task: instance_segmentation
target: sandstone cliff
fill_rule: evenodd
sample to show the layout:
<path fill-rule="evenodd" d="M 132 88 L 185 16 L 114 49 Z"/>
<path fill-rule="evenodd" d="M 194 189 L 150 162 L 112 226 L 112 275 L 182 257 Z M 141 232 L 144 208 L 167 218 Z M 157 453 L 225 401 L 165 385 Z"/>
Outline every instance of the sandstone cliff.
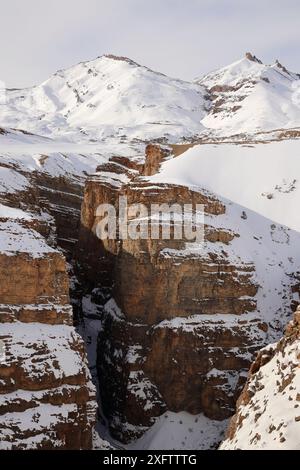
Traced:
<path fill-rule="evenodd" d="M 0 329 L 1 350 L 0 371 L 0 449 L 83 449 L 92 447 L 92 435 L 96 411 L 94 387 L 91 382 L 83 341 L 74 329 L 72 311 L 69 298 L 69 285 L 65 259 L 61 252 L 49 246 L 43 236 L 34 229 L 40 225 L 33 214 L 1 205 L 1 212 L 7 216 L 1 218 L 0 231 Z"/>
<path fill-rule="evenodd" d="M 86 295 L 93 301 L 102 324 L 98 339 L 97 367 L 103 411 L 108 420 L 112 434 L 123 442 L 140 436 L 154 422 L 154 418 L 169 410 L 177 412 L 186 411 L 192 414 L 203 414 L 213 420 L 224 420 L 233 414 L 236 400 L 245 380 L 245 374 L 255 351 L 265 344 L 269 326 L 256 308 L 257 285 L 254 264 L 234 254 L 230 243 L 240 235 L 216 222 L 226 211 L 226 204 L 205 189 L 193 189 L 175 184 L 159 183 L 153 184 L 143 177 L 153 174 L 153 168 L 157 171 L 161 162 L 171 157 L 170 152 L 151 146 L 147 148 L 145 164 L 133 167 L 126 160 L 112 161 L 98 168 L 98 172 L 87 180 L 82 208 L 81 227 L 78 249 L 78 261 L 82 270 L 90 276 Z M 179 202 L 204 204 L 206 217 L 204 246 L 198 246 L 183 240 L 99 240 L 96 235 L 97 218 L 94 213 L 100 203 L 118 204 L 118 197 L 126 194 L 129 204 L 141 201 L 144 205 Z"/>

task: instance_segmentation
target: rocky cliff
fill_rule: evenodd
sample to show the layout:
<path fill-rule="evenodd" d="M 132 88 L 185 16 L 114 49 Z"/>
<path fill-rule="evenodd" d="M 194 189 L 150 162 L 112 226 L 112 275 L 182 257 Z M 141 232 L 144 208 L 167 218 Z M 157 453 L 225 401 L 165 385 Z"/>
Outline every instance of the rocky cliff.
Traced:
<path fill-rule="evenodd" d="M 73 315 L 69 297 L 69 283 L 65 259 L 61 252 L 49 246 L 45 238 L 33 228 L 40 225 L 33 215 L 21 210 L 1 205 L 1 213 L 6 215 L 1 217 L 0 234 L 0 330 L 1 349 L 0 372 L 0 449 L 83 449 L 92 447 L 92 436 L 96 409 L 94 388 L 91 382 L 83 341 L 73 328 Z"/>
<path fill-rule="evenodd" d="M 226 439 L 219 448 L 223 450 L 238 449 L 289 449 L 293 450 L 300 449 L 300 352 L 300 308 L 298 308 L 292 321 L 288 324 L 284 337 L 277 343 L 272 344 L 260 351 L 251 366 L 247 382 L 237 402 L 236 413 L 231 420 L 227 433 Z"/>
<path fill-rule="evenodd" d="M 162 162 L 172 157 L 170 151 L 151 146 L 147 150 L 145 164 L 130 168 L 126 161 L 112 161 L 98 168 L 98 172 L 87 180 L 82 211 L 78 256 L 81 269 L 89 273 L 89 287 L 94 293 L 91 298 L 97 306 L 102 325 L 98 340 L 97 366 L 102 406 L 113 435 L 123 442 L 138 437 L 166 410 L 178 412 L 185 411 L 195 415 L 201 413 L 213 420 L 224 420 L 233 413 L 235 403 L 245 380 L 245 373 L 256 350 L 265 344 L 268 325 L 256 308 L 257 285 L 254 264 L 232 254 L 230 244 L 239 234 L 216 224 L 215 220 L 226 213 L 226 205 L 216 196 L 204 189 L 162 183 L 153 185 L 144 177 L 154 173 Z M 205 212 L 205 244 L 201 246 L 183 239 L 157 240 L 99 240 L 96 235 L 97 223 L 96 208 L 103 203 L 111 203 L 118 209 L 119 196 L 126 196 L 129 204 L 140 202 L 150 208 L 150 204 L 194 203 L 203 204 Z"/>

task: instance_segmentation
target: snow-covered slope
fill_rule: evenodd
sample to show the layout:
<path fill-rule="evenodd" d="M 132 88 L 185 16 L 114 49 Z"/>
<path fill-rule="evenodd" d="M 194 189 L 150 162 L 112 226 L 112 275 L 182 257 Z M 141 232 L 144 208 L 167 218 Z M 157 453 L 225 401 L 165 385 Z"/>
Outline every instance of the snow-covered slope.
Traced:
<path fill-rule="evenodd" d="M 194 415 L 184 412 L 175 413 L 173 412 L 167 412 L 160 417 L 155 423 L 142 437 L 132 444 L 127 447 L 131 450 L 159 450 L 172 449 L 176 450 L 180 449 L 185 450 L 200 450 L 215 449 L 218 445 L 226 427 L 228 420 L 220 421 L 211 420 L 202 414 L 198 415 Z"/>
<path fill-rule="evenodd" d="M 227 228 L 240 235 L 231 242 L 228 254 L 234 261 L 237 255 L 245 261 L 254 262 L 257 282 L 260 287 L 257 294 L 257 309 L 272 326 L 269 332 L 270 342 L 278 339 L 290 315 L 290 305 L 293 300 L 299 301 L 298 295 L 290 290 L 295 281 L 292 276 L 299 270 L 300 262 L 299 250 L 300 240 L 300 218 L 297 210 L 300 192 L 298 177 L 300 170 L 299 141 L 285 141 L 251 146 L 225 144 L 221 145 L 200 145 L 193 147 L 177 158 L 169 159 L 163 163 L 159 173 L 146 179 L 152 183 L 167 183 L 187 186 L 195 190 L 205 189 L 217 195 L 226 207 L 226 213 L 215 218 L 205 215 L 205 223 L 212 225 L 217 223 L 219 228 Z"/>
<path fill-rule="evenodd" d="M 242 59 L 190 83 L 163 75 L 138 64 L 129 59 L 110 55 L 102 56 L 92 61 L 83 62 L 65 70 L 58 71 L 42 84 L 28 89 L 7 90 L 5 103 L 0 106 L 0 127 L 23 130 L 45 137 L 76 142 L 92 142 L 114 137 L 119 141 L 138 139 L 144 140 L 163 139 L 174 142 L 186 138 L 196 138 L 202 135 L 219 135 L 226 136 L 243 133 L 253 133 L 282 128 L 300 127 L 300 75 L 290 72 L 277 61 L 272 65 L 265 65 L 254 56 L 249 53 Z"/>
<path fill-rule="evenodd" d="M 211 73 L 195 81 L 206 87 L 211 94 L 212 100 L 212 106 L 210 111 L 202 121 L 203 126 L 214 130 L 221 135 L 230 135 L 242 133 L 251 133 L 266 130 L 296 127 L 300 125 L 300 75 L 290 72 L 277 61 L 272 65 L 265 65 L 253 55 L 247 53 L 244 58 L 226 67 Z"/>
<path fill-rule="evenodd" d="M 112 134 L 117 137 L 159 138 L 170 136 L 179 138 L 186 135 L 195 135 L 202 127 L 200 122 L 204 115 L 205 98 L 203 86 L 173 79 L 137 64 L 129 59 L 112 56 L 103 56 L 95 60 L 81 63 L 67 70 L 59 71 L 39 86 L 28 89 L 7 91 L 7 102 L 1 111 L 0 126 L 27 130 L 44 136 L 59 135 L 65 138 L 82 139 L 86 137 L 99 140 Z"/>
<path fill-rule="evenodd" d="M 251 369 L 248 381 L 238 402 L 237 411 L 229 426 L 227 438 L 221 445 L 221 450 L 228 450 L 239 449 L 244 450 L 249 449 L 300 450 L 300 361 L 300 309 L 295 314 L 294 321 L 289 324 L 284 338 L 259 352 L 258 356 Z"/>
<path fill-rule="evenodd" d="M 22 216 L 11 207 L 23 208 L 25 194 L 30 199 L 32 190 L 36 191 L 36 201 L 46 194 L 49 208 L 56 214 L 60 200 L 73 198 L 69 206 L 80 204 L 81 191 L 86 175 L 94 172 L 97 166 L 114 155 L 128 157 L 133 162 L 143 163 L 144 142 L 153 139 L 171 142 L 201 138 L 215 142 L 214 137 L 228 138 L 239 133 L 238 140 L 245 139 L 244 145 L 197 145 L 178 157 L 164 162 L 159 173 L 147 179 L 153 183 L 172 183 L 216 194 L 226 208 L 226 213 L 214 218 L 207 214 L 206 223 L 218 229 L 225 229 L 237 234 L 226 249 L 226 257 L 236 265 L 241 260 L 255 265 L 255 280 L 259 287 L 256 297 L 258 314 L 270 325 L 266 336 L 271 341 L 277 340 L 290 313 L 290 303 L 300 300 L 293 287 L 297 281 L 293 276 L 299 271 L 300 219 L 297 211 L 300 192 L 299 182 L 300 166 L 299 141 L 295 139 L 283 142 L 249 144 L 250 140 L 268 140 L 267 132 L 276 129 L 293 129 L 293 137 L 300 136 L 300 76 L 290 72 L 277 62 L 268 67 L 249 53 L 244 58 L 193 83 L 173 79 L 140 66 L 129 59 L 111 56 L 104 56 L 56 73 L 41 85 L 23 90 L 7 90 L 6 104 L 0 104 L 0 197 L 3 203 L 0 208 L 0 217 L 10 216 L 13 220 L 8 223 L 2 220 L 0 229 L 3 252 L 10 253 L 10 246 L 5 245 L 10 234 L 9 244 L 14 242 L 13 251 L 21 248 L 32 253 L 46 252 L 48 248 L 46 241 L 43 250 L 35 248 L 41 237 L 28 237 L 16 219 Z M 140 441 L 134 443 L 133 448 L 190 448 L 215 446 L 225 423 L 210 421 L 202 415 L 196 416 L 169 413 L 162 416 Z M 222 245 L 211 242 L 209 248 L 212 254 L 221 256 Z M 251 312 L 244 315 L 245 321 L 253 319 L 255 315 Z M 224 320 L 230 325 L 233 315 L 228 314 Z M 79 187 L 78 192 L 70 192 L 75 184 Z M 182 256 L 191 254 L 188 246 Z M 22 238 L 18 246 L 15 241 L 18 235 Z M 256 136 L 260 132 L 266 132 L 265 136 Z M 22 218 L 31 217 L 23 212 Z M 203 431 L 208 433 L 203 440 Z"/>
<path fill-rule="evenodd" d="M 164 163 L 159 173 L 152 177 L 153 182 L 166 182 L 191 186 L 201 186 L 216 194 L 226 198 L 259 214 L 296 231 L 300 231 L 300 216 L 296 210 L 300 195 L 300 148 L 298 140 L 285 141 L 251 145 L 234 145 L 230 144 L 214 145 L 196 145 L 177 158 L 171 159 Z"/>

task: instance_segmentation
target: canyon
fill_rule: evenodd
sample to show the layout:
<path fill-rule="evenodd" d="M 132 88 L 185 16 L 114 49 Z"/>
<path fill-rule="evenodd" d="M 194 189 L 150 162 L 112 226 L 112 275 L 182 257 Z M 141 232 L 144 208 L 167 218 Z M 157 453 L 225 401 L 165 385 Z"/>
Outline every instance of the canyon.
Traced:
<path fill-rule="evenodd" d="M 25 90 L 10 90 L 0 117 L 0 335 L 6 356 L 0 362 L 0 449 L 104 449 L 112 446 L 130 449 L 217 449 L 234 412 L 223 447 L 243 448 L 253 426 L 244 411 L 261 366 L 254 365 L 272 349 L 268 344 L 278 341 L 299 302 L 300 228 L 295 209 L 299 195 L 297 160 L 300 116 L 295 91 L 300 77 L 278 63 L 267 67 L 249 53 L 242 60 L 191 83 L 171 79 L 123 57 L 105 56 L 56 73 L 42 85 Z M 187 239 L 120 238 L 101 240 L 97 235 L 99 205 L 110 204 L 119 216 L 119 200 L 126 197 L 128 205 L 142 204 L 149 209 L 154 204 L 204 205 L 204 242 L 193 242 Z M 273 94 L 278 94 L 276 115 L 272 112 Z M 139 212 L 128 218 L 141 227 Z M 151 221 L 154 214 L 145 217 L 142 224 Z M 170 219 L 163 225 L 175 230 Z M 251 116 L 258 105 L 261 113 Z M 275 354 L 284 354 L 281 345 Z"/>

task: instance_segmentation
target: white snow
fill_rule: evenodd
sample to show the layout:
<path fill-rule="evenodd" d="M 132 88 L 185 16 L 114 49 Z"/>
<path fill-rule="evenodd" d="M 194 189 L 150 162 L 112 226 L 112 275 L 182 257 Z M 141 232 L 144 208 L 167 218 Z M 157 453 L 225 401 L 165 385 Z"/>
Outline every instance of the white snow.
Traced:
<path fill-rule="evenodd" d="M 299 402 L 300 376 L 299 370 L 300 362 L 300 341 L 296 339 L 294 343 L 285 347 L 283 351 L 276 352 L 274 357 L 252 377 L 248 386 L 254 393 L 249 402 L 239 407 L 238 412 L 242 418 L 233 439 L 226 439 L 221 446 L 222 450 L 232 449 L 283 450 L 300 450 L 300 406 Z"/>
<path fill-rule="evenodd" d="M 215 131 L 220 135 L 229 135 L 275 129 L 296 127 L 300 125 L 300 77 L 296 74 L 283 70 L 278 64 L 266 65 L 244 58 L 230 65 L 209 74 L 195 82 L 205 86 L 209 89 L 217 85 L 237 88 L 235 89 L 219 93 L 219 98 L 226 101 L 220 105 L 220 110 L 215 113 L 208 113 L 202 121 L 204 126 Z"/>
<path fill-rule="evenodd" d="M 46 137 L 61 136 L 65 139 L 88 140 L 92 138 L 99 140 L 112 134 L 120 137 L 124 135 L 130 138 L 161 138 L 164 134 L 179 138 L 186 134 L 193 135 L 202 128 L 200 121 L 204 116 L 204 89 L 200 85 L 173 79 L 129 61 L 103 56 L 95 60 L 78 64 L 66 70 L 59 71 L 39 86 L 23 90 L 7 91 L 7 105 L 3 106 L 0 122 L 1 127 L 23 129 Z"/>
<path fill-rule="evenodd" d="M 2 167 L 1 165 L 0 170 L 0 193 L 14 193 L 28 189 L 29 183 L 27 179 L 22 175 L 18 172 L 10 168 Z"/>
<path fill-rule="evenodd" d="M 8 256 L 15 256 L 19 253 L 25 253 L 34 258 L 43 257 L 47 253 L 57 253 L 57 250 L 49 246 L 44 238 L 39 233 L 32 229 L 25 227 L 16 221 L 14 220 L 9 220 L 0 223 L 0 253 L 6 254 Z M 16 216 L 17 213 L 13 214 Z"/>
<path fill-rule="evenodd" d="M 176 413 L 168 411 L 156 420 L 155 424 L 139 439 L 131 445 L 126 447 L 130 450 L 167 450 L 206 450 L 210 448 L 216 448 L 221 440 L 225 429 L 229 420 L 221 421 L 216 421 L 208 419 L 202 414 L 194 415 L 184 412 Z"/>
<path fill-rule="evenodd" d="M 275 222 L 286 226 L 291 229 L 300 231 L 300 215 L 297 209 L 297 202 L 300 197 L 300 148 L 299 141 L 295 140 L 252 145 L 254 146 L 224 144 L 220 145 L 198 145 L 190 149 L 180 156 L 164 163 L 159 173 L 150 178 L 151 183 L 168 182 L 193 187 L 204 188 L 218 195 L 255 212 Z M 271 200 L 266 196 L 272 195 Z"/>
<path fill-rule="evenodd" d="M 33 215 L 20 209 L 13 208 L 8 206 L 6 206 L 0 203 L 0 218 L 16 219 L 27 220 L 27 221 L 32 220 L 33 216 Z"/>
<path fill-rule="evenodd" d="M 37 323 L 14 323 L 13 328 L 11 323 L 3 323 L 1 326 L 0 338 L 5 342 L 6 348 L 6 358 L 8 365 L 20 361 L 22 369 L 30 376 L 31 380 L 38 379 L 45 374 L 53 374 L 57 380 L 65 377 L 72 377 L 82 373 L 85 366 L 79 351 L 76 351 L 74 347 L 80 339 L 77 335 L 72 327 L 65 325 L 49 325 Z M 39 349 L 39 362 L 34 361 L 34 353 Z"/>
<path fill-rule="evenodd" d="M 107 56 L 103 56 L 94 60 L 81 63 L 65 70 L 58 71 L 42 84 L 31 88 L 20 90 L 7 90 L 7 103 L 1 107 L 0 124 L 8 133 L 0 136 L 0 140 L 10 143 L 26 141 L 34 144 L 41 143 L 46 144 L 52 139 L 65 142 L 93 142 L 113 138 L 121 142 L 137 139 L 148 140 L 160 138 L 175 142 L 184 137 L 191 137 L 203 134 L 229 135 L 300 126 L 300 81 L 298 75 L 285 70 L 276 63 L 272 65 L 266 65 L 244 58 L 191 83 L 171 78 L 125 59 Z M 213 112 L 214 106 L 208 96 L 216 94 L 208 90 L 217 85 L 231 87 L 228 91 L 217 94 L 225 102 L 219 106 L 218 112 Z M 29 131 L 35 135 L 22 134 L 21 130 Z"/>

